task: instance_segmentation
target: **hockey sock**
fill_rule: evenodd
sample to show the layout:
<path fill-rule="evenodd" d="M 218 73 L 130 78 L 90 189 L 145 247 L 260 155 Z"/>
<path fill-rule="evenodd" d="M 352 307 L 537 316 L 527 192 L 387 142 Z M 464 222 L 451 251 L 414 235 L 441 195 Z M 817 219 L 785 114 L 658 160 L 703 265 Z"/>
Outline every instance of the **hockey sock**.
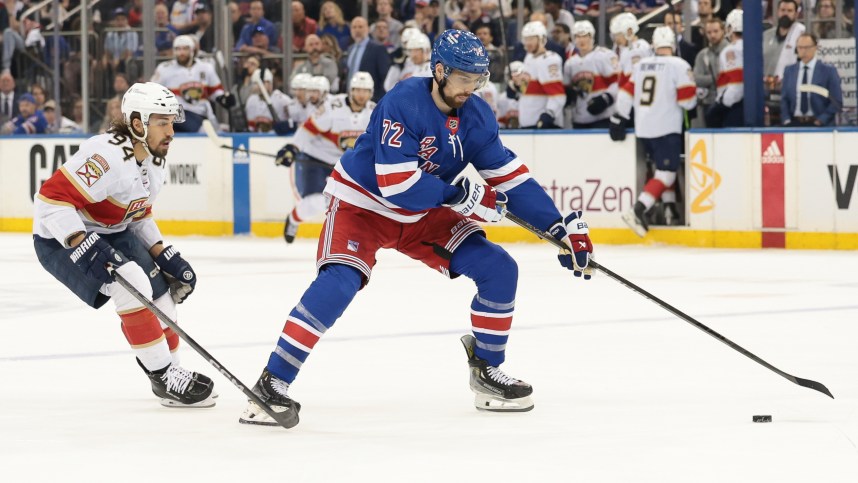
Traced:
<path fill-rule="evenodd" d="M 303 364 L 316 343 L 326 330 L 330 328 L 346 309 L 361 286 L 363 275 L 356 269 L 347 265 L 330 264 L 323 267 L 314 281 L 305 292 L 297 306 L 292 309 L 277 344 L 268 361 L 267 369 L 276 377 L 289 383 L 293 382 Z"/>
<path fill-rule="evenodd" d="M 498 366 L 505 361 L 505 350 L 512 321 L 517 283 L 518 269 L 516 263 L 509 254 L 500 247 L 490 242 L 481 236 L 469 236 L 456 250 L 452 258 L 450 267 L 451 271 L 467 276 L 476 282 L 478 292 L 471 302 L 471 321 L 473 334 L 476 339 L 474 351 L 478 357 L 487 361 L 489 365 Z"/>
<path fill-rule="evenodd" d="M 638 201 L 642 202 L 648 211 L 652 207 L 657 199 L 662 196 L 663 192 L 674 184 L 677 175 L 675 171 L 656 170 L 654 175 L 646 184 L 643 191 L 639 197 Z"/>
<path fill-rule="evenodd" d="M 321 193 L 314 193 L 303 197 L 293 210 L 291 213 L 292 219 L 295 223 L 300 223 L 305 220 L 315 218 L 325 213 L 327 206 L 324 195 Z"/>
<path fill-rule="evenodd" d="M 136 356 L 147 370 L 152 371 L 162 369 L 170 364 L 172 360 L 165 334 L 154 314 L 147 309 L 141 309 L 133 312 L 121 314 L 122 330 Z"/>
<path fill-rule="evenodd" d="M 177 320 L 177 315 L 176 304 L 168 291 L 153 302 L 165 315 L 175 321 Z M 166 338 L 170 351 L 173 356 L 173 363 L 179 365 L 178 351 L 180 340 L 178 335 L 162 321 L 158 320 Z"/>

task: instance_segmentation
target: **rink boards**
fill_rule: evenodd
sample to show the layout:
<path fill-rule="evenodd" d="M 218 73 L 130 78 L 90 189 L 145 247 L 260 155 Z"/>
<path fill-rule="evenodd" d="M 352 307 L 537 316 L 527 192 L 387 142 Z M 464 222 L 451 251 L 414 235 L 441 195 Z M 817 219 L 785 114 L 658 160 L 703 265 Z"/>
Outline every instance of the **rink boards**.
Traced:
<path fill-rule="evenodd" d="M 632 206 L 643 178 L 633 136 L 622 142 L 611 142 L 606 132 L 584 133 L 567 131 L 545 134 L 522 131 L 501 134 L 505 144 L 522 158 L 560 210 L 584 209 L 597 243 L 621 243 L 656 242 L 694 246 L 818 248 L 857 249 L 858 241 L 858 131 L 750 130 L 719 131 L 701 130 L 688 134 L 684 194 L 687 227 L 654 228 L 644 241 L 636 237 L 622 223 L 619 215 Z M 272 157 L 222 150 L 203 135 L 186 135 L 176 139 L 167 158 L 167 184 L 156 203 L 154 213 L 165 234 L 224 235 L 250 233 L 260 236 L 281 236 L 282 221 L 296 199 L 292 170 L 274 166 Z M 65 136 L 16 136 L 0 138 L 0 231 L 31 231 L 32 197 L 44 180 L 76 151 L 85 138 Z M 289 139 L 270 136 L 237 135 L 224 137 L 224 142 L 264 153 L 275 153 Z M 507 222 L 486 228 L 491 239 L 503 241 L 532 241 L 536 238 Z M 321 223 L 303 224 L 299 236 L 316 236 Z"/>

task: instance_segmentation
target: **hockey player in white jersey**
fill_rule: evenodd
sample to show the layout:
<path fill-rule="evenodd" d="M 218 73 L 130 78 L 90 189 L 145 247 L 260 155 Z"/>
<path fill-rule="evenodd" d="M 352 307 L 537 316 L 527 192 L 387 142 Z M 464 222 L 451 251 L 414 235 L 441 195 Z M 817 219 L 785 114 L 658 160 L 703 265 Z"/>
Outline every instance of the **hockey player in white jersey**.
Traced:
<path fill-rule="evenodd" d="M 298 73 L 293 76 L 289 84 L 290 88 L 291 97 L 287 96 L 289 100 L 286 107 L 288 117 L 278 122 L 274 123 L 273 128 L 276 134 L 283 136 L 292 135 L 315 110 L 316 106 L 310 103 L 307 89 L 310 85 L 313 77 L 310 73 Z"/>
<path fill-rule="evenodd" d="M 165 158 L 174 135 L 173 125 L 184 120 L 183 108 L 171 91 L 155 83 L 136 83 L 124 94 L 121 107 L 123 120 L 112 125 L 109 131 L 84 141 L 77 152 L 42 185 L 34 200 L 34 243 L 37 257 L 44 268 L 90 307 L 99 308 L 112 299 L 121 322 L 122 331 L 141 367 L 149 377 L 151 389 L 166 407 L 213 407 L 213 383 L 207 376 L 181 368 L 178 356 L 179 337 L 114 280 L 110 266 L 175 321 L 177 303 L 181 303 L 193 292 L 197 279 L 194 270 L 173 246 L 165 246 L 159 229 L 152 217 L 152 206 L 166 180 Z M 80 323 L 81 334 L 96 328 Z"/>
<path fill-rule="evenodd" d="M 557 53 L 546 49 L 547 31 L 543 23 L 538 20 L 526 23 L 522 29 L 522 42 L 527 53 L 523 62 L 523 71 L 518 85 L 521 92 L 518 102 L 520 128 L 549 129 L 563 127 L 563 109 L 566 102 L 566 93 L 563 86 L 562 59 Z"/>
<path fill-rule="evenodd" d="M 639 29 L 637 18 L 633 14 L 626 12 L 614 17 L 611 22 L 610 27 L 615 47 L 615 52 L 618 56 L 620 68 L 618 83 L 618 87 L 622 88 L 625 83 L 629 80 L 632 74 L 632 68 L 636 63 L 645 58 L 652 57 L 654 53 L 652 48 L 646 40 L 638 38 L 637 33 Z"/>
<path fill-rule="evenodd" d="M 403 45 L 407 57 L 403 65 L 395 64 L 391 65 L 384 82 L 385 91 L 389 91 L 398 81 L 413 77 L 431 77 L 431 69 L 429 65 L 431 50 L 431 42 L 428 36 L 422 33 L 411 34 Z"/>
<path fill-rule="evenodd" d="M 273 73 L 270 69 L 264 68 L 255 70 L 253 76 L 259 76 L 271 102 L 271 107 L 267 103 L 258 86 L 248 98 L 245 104 L 246 117 L 248 122 L 248 129 L 252 132 L 267 132 L 272 130 L 274 123 L 289 119 L 288 107 L 292 101 L 290 97 L 281 91 L 273 88 Z"/>
<path fill-rule="evenodd" d="M 744 125 L 744 116 L 743 51 L 743 41 L 742 37 L 743 25 L 743 14 L 742 10 L 735 9 L 728 14 L 726 22 L 728 36 L 730 40 L 730 44 L 722 50 L 719 56 L 720 71 L 716 84 L 717 88 L 716 101 L 710 106 L 705 115 L 708 127 L 740 127 Z"/>
<path fill-rule="evenodd" d="M 286 218 L 284 229 L 284 238 L 287 243 L 293 243 L 299 226 L 305 220 L 314 218 L 325 212 L 326 204 L 323 192 L 327 179 L 338 160 L 345 150 L 352 148 L 357 138 L 364 133 L 375 105 L 371 99 L 375 83 L 368 72 L 357 72 L 350 80 L 350 91 L 348 95 L 342 94 L 329 97 L 301 127 L 297 132 L 291 143 L 285 145 L 278 153 L 275 163 L 287 167 L 298 161 L 295 167 L 296 186 L 301 199 Z M 330 168 L 302 163 L 302 159 L 325 162 Z"/>
<path fill-rule="evenodd" d="M 194 38 L 188 35 L 181 35 L 176 37 L 173 43 L 174 59 L 158 65 L 150 81 L 164 85 L 178 97 L 185 111 L 186 121 L 176 125 L 176 132 L 200 132 L 203 119 L 208 119 L 213 122 L 217 122 L 212 106 L 209 102 L 210 98 L 228 110 L 236 104 L 235 98 L 229 93 L 225 91 L 212 63 L 199 61 L 195 56 L 196 42 Z"/>
<path fill-rule="evenodd" d="M 683 138 L 682 134 L 686 111 L 697 107 L 696 86 L 691 66 L 681 58 L 674 56 L 675 35 L 670 27 L 663 26 L 655 29 L 652 40 L 657 56 L 643 59 L 634 66 L 632 76 L 619 93 L 617 104 L 617 112 L 612 118 L 610 133 L 613 140 L 620 141 L 625 138 L 625 127 L 628 123 L 630 114 L 634 110 L 636 136 L 643 141 L 645 149 L 655 166 L 654 176 L 647 181 L 632 210 L 623 214 L 623 220 L 641 237 L 645 236 L 648 230 L 646 214 L 660 197 L 664 205 L 664 213 L 667 224 L 679 223 L 679 214 L 676 207 L 676 194 L 674 189 L 683 149 Z"/>
<path fill-rule="evenodd" d="M 609 119 L 614 111 L 614 104 L 618 90 L 618 58 L 611 50 L 594 45 L 595 29 L 590 21 L 576 21 L 573 32 L 577 53 L 567 60 L 564 66 L 564 81 L 573 111 L 572 125 L 576 129 L 609 128 Z"/>

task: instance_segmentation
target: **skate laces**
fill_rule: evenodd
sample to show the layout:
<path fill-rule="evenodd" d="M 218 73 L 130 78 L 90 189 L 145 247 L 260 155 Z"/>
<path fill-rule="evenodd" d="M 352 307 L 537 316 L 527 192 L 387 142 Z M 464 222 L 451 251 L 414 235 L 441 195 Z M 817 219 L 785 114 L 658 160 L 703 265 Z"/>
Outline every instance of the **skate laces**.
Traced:
<path fill-rule="evenodd" d="M 182 393 L 186 390 L 188 386 L 193 379 L 193 373 L 190 371 L 181 367 L 171 365 L 167 372 L 162 377 L 166 384 L 167 391 Z"/>
<path fill-rule="evenodd" d="M 270 377 L 270 384 L 271 388 L 281 396 L 288 397 L 287 392 L 290 384 L 286 382 L 275 377 Z"/>
<path fill-rule="evenodd" d="M 487 366 L 487 372 L 490 378 L 494 381 L 507 386 L 520 382 L 516 379 L 509 376 L 502 372 L 499 368 L 492 366 Z"/>

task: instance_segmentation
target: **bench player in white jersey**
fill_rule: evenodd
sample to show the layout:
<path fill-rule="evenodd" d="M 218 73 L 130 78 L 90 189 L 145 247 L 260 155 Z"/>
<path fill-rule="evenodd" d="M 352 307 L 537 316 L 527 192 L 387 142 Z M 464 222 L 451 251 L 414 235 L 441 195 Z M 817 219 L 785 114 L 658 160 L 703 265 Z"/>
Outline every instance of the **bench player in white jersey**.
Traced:
<path fill-rule="evenodd" d="M 431 49 L 431 43 L 429 37 L 422 33 L 415 33 L 410 35 L 403 45 L 407 57 L 403 65 L 392 64 L 384 81 L 385 92 L 391 90 L 395 84 L 401 80 L 411 77 L 431 77 L 431 71 L 429 64 Z"/>
<path fill-rule="evenodd" d="M 113 125 L 109 131 L 86 140 L 75 154 L 42 185 L 34 200 L 34 243 L 37 256 L 43 267 L 89 306 L 99 308 L 112 298 L 124 334 L 139 364 L 149 377 L 152 390 L 167 407 L 213 407 L 213 384 L 210 378 L 180 367 L 178 357 L 179 337 L 114 280 L 108 264 L 175 321 L 177 307 L 194 289 L 197 277 L 188 263 L 173 246 L 164 246 L 162 235 L 152 217 L 152 205 L 166 180 L 165 158 L 174 135 L 173 124 L 183 122 L 183 109 L 171 91 L 155 83 L 136 83 L 124 94 L 121 105 L 123 120 Z M 94 330 L 81 324 L 80 331 Z"/>
<path fill-rule="evenodd" d="M 200 132 L 203 119 L 208 119 L 213 122 L 217 122 L 209 99 L 214 100 L 225 108 L 229 109 L 235 105 L 236 101 L 232 95 L 225 91 L 212 63 L 198 61 L 195 56 L 196 46 L 196 40 L 188 35 L 181 35 L 176 37 L 173 43 L 174 59 L 158 65 L 150 81 L 161 84 L 171 90 L 179 99 L 185 111 L 186 119 L 184 123 L 176 125 L 176 131 L 181 132 Z"/>
<path fill-rule="evenodd" d="M 523 45 L 527 53 L 523 62 L 523 70 L 519 83 L 521 94 L 518 100 L 519 124 L 521 128 L 550 129 L 563 127 L 563 109 L 566 102 L 566 93 L 563 86 L 562 59 L 557 53 L 546 49 L 547 31 L 543 23 L 539 21 L 532 21 L 524 25 L 521 35 Z"/>
<path fill-rule="evenodd" d="M 636 136 L 643 141 L 645 149 L 655 166 L 654 176 L 647 181 L 633 208 L 623 215 L 623 220 L 642 238 L 648 231 L 646 214 L 660 197 L 664 205 L 666 224 L 678 224 L 679 214 L 676 207 L 676 194 L 674 189 L 683 149 L 683 129 L 686 111 L 695 108 L 697 103 L 695 80 L 691 66 L 681 58 L 674 56 L 675 35 L 670 27 L 662 26 L 654 31 L 652 40 L 657 56 L 643 59 L 635 65 L 632 76 L 620 91 L 617 104 L 617 112 L 612 118 L 610 133 L 613 140 L 623 140 L 631 111 L 634 110 Z"/>
<path fill-rule="evenodd" d="M 286 218 L 284 229 L 284 239 L 288 244 L 294 241 L 300 223 L 325 213 L 326 203 L 323 192 L 328 176 L 344 151 L 353 147 L 358 137 L 364 133 L 375 105 L 371 99 L 374 87 L 372 76 L 366 72 L 357 72 L 350 80 L 350 91 L 348 95 L 342 94 L 329 97 L 307 121 L 297 131 L 291 143 L 284 146 L 277 154 L 276 164 L 288 167 L 296 160 L 295 173 L 296 186 L 301 199 Z M 301 162 L 302 158 L 324 162 L 332 168 L 326 168 Z"/>
<path fill-rule="evenodd" d="M 610 29 L 613 39 L 615 47 L 619 48 L 617 54 L 619 59 L 620 71 L 618 81 L 618 87 L 622 88 L 625 83 L 629 80 L 632 74 L 632 68 L 636 63 L 645 58 L 652 57 L 654 53 L 650 45 L 646 40 L 638 38 L 637 33 L 639 29 L 637 19 L 633 14 L 626 12 L 618 15 L 613 18 L 610 25 Z"/>
<path fill-rule="evenodd" d="M 273 124 L 273 128 L 277 135 L 285 136 L 293 134 L 310 115 L 314 111 L 316 107 L 310 103 L 307 88 L 311 83 L 312 75 L 308 73 L 300 73 L 294 75 L 289 83 L 291 96 L 286 106 L 287 114 L 287 118 Z"/>
<path fill-rule="evenodd" d="M 594 45 L 595 29 L 590 21 L 576 21 L 573 32 L 577 53 L 567 60 L 564 66 L 564 81 L 573 111 L 572 120 L 573 128 L 578 129 L 609 128 L 609 117 L 614 113 L 614 104 L 618 90 L 618 58 L 611 50 Z"/>
<path fill-rule="evenodd" d="M 743 10 L 734 9 L 727 17 L 726 24 L 730 44 L 722 50 L 719 56 L 720 71 L 716 84 L 717 89 L 716 100 L 709 108 L 705 115 L 708 127 L 739 127 L 744 126 L 744 116 L 743 51 Z"/>
<path fill-rule="evenodd" d="M 248 98 L 245 104 L 245 110 L 248 123 L 248 127 L 251 132 L 267 132 L 272 130 L 274 123 L 289 119 L 288 106 L 292 103 L 292 99 L 287 95 L 281 91 L 273 88 L 273 73 L 270 69 L 264 68 L 254 72 L 254 76 L 261 71 L 261 75 L 262 83 L 267 91 L 272 105 L 269 107 L 263 95 L 258 90 L 253 92 Z M 272 116 L 276 113 L 276 119 Z"/>

